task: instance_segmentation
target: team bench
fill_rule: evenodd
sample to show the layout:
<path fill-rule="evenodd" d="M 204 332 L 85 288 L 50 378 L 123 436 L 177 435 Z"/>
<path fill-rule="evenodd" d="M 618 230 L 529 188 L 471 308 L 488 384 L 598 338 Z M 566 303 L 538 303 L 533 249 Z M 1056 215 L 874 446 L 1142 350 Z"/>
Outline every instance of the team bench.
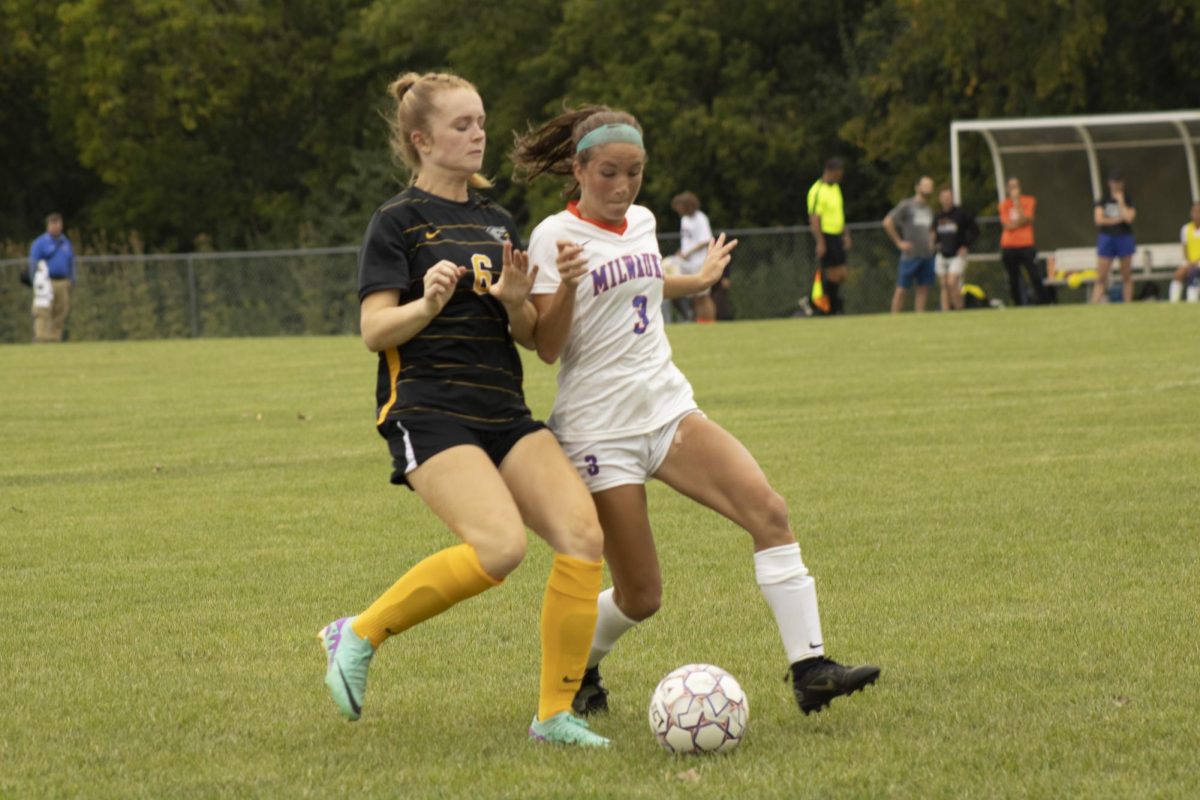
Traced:
<path fill-rule="evenodd" d="M 1098 258 L 1095 246 L 1078 248 L 1061 248 L 1051 252 L 1038 254 L 1046 260 L 1047 275 L 1043 283 L 1048 286 L 1077 286 L 1094 282 Z M 1132 261 L 1134 282 L 1163 280 L 1170 277 L 1174 271 L 1182 262 L 1182 249 L 1179 242 L 1156 244 L 1138 245 Z M 1120 270 L 1118 260 L 1114 258 L 1109 282 L 1120 281 Z M 1072 277 L 1072 273 L 1081 273 Z"/>

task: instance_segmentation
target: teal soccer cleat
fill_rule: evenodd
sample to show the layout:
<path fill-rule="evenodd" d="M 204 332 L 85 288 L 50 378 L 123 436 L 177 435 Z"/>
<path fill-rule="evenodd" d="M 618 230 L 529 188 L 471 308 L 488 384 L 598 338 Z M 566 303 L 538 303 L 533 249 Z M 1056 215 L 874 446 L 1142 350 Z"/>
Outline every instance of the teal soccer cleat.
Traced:
<path fill-rule="evenodd" d="M 343 714 L 352 722 L 360 718 L 365 695 L 368 667 L 375 651 L 368 640 L 359 637 L 352 628 L 353 616 L 334 620 L 317 634 L 327 657 L 327 670 L 325 681 L 334 701 Z"/>
<path fill-rule="evenodd" d="M 568 711 L 563 711 L 551 717 L 544 722 L 539 722 L 535 716 L 529 727 L 529 735 L 532 739 L 556 744 L 589 747 L 606 747 L 612 744 L 610 740 L 591 731 L 586 721 L 573 715 Z"/>

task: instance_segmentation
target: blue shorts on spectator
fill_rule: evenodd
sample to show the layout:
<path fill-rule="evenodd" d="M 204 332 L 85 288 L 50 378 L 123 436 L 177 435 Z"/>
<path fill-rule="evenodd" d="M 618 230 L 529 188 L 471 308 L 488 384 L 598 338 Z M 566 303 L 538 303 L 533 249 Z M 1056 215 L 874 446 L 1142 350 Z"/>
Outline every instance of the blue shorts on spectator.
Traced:
<path fill-rule="evenodd" d="M 1137 251 L 1133 234 L 1113 234 L 1099 233 L 1097 244 L 1098 255 L 1103 258 L 1117 258 L 1131 256 Z"/>
<path fill-rule="evenodd" d="M 935 283 L 935 260 L 933 256 L 927 257 L 901 258 L 899 263 L 897 284 L 900 288 L 909 289 L 915 285 L 920 286 L 929 286 Z"/>

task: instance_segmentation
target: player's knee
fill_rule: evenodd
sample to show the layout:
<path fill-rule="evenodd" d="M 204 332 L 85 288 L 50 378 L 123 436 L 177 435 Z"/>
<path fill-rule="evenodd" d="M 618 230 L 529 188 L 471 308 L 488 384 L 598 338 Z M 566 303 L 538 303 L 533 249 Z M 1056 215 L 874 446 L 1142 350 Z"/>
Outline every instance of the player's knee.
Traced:
<path fill-rule="evenodd" d="M 662 594 L 661 580 L 635 587 L 620 594 L 618 606 L 624 614 L 634 621 L 641 622 L 653 616 L 661 608 Z"/>
<path fill-rule="evenodd" d="M 587 505 L 564 515 L 561 526 L 555 538 L 556 550 L 570 556 L 596 562 L 601 559 L 603 550 L 603 533 L 594 509 L 589 499 Z"/>
<path fill-rule="evenodd" d="M 773 546 L 790 543 L 795 540 L 790 528 L 788 506 L 786 500 L 769 486 L 765 486 L 753 496 L 751 506 L 754 510 L 756 524 L 751 532 L 758 543 L 769 546 Z"/>
<path fill-rule="evenodd" d="M 475 537 L 473 544 L 481 565 L 490 576 L 501 580 L 514 570 L 523 560 L 527 551 L 527 539 L 523 525 L 506 525 L 490 531 L 486 535 Z"/>
<path fill-rule="evenodd" d="M 789 530 L 789 509 L 786 500 L 778 493 L 768 486 L 762 490 L 758 503 L 766 526 L 776 530 Z"/>

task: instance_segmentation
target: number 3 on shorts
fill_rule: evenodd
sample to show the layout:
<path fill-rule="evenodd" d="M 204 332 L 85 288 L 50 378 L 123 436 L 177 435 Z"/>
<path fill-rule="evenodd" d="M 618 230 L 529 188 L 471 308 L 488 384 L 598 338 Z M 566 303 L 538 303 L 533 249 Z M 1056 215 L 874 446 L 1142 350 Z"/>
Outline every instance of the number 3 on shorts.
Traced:
<path fill-rule="evenodd" d="M 594 476 L 598 474 L 599 470 L 598 462 L 596 457 L 592 455 L 585 455 L 583 459 L 586 465 L 585 469 L 587 476 Z"/>

